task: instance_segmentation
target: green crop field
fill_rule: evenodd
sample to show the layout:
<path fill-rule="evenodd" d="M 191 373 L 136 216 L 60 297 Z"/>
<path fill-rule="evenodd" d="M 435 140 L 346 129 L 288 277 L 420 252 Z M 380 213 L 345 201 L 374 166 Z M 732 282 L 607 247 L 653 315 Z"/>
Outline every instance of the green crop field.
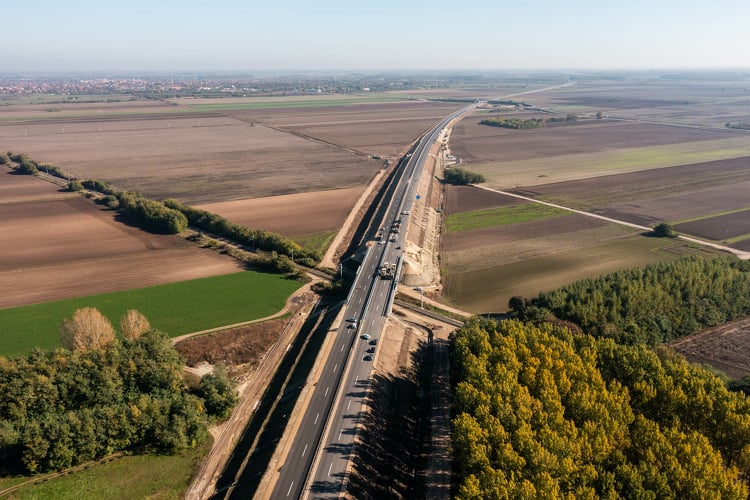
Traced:
<path fill-rule="evenodd" d="M 193 332 L 251 320 L 271 315 L 282 309 L 287 298 L 301 286 L 300 282 L 287 279 L 279 275 L 246 271 L 233 274 L 92 296 L 11 308 L 0 310 L 0 355 L 15 356 L 26 354 L 34 348 L 52 349 L 60 346 L 58 326 L 63 319 L 70 318 L 76 309 L 84 307 L 95 307 L 108 317 L 117 329 L 119 325 L 119 318 L 129 309 L 137 309 L 149 319 L 152 326 L 173 337 Z"/>
<path fill-rule="evenodd" d="M 209 450 L 211 445 L 210 439 L 194 449 L 173 455 L 144 455 L 128 456 L 67 475 L 22 487 L 3 498 L 17 499 L 103 499 L 124 499 L 141 498 L 164 499 L 179 499 L 183 497 L 198 463 Z M 0 477 L 0 489 L 10 486 L 16 482 L 16 477 L 9 481 Z"/>
<path fill-rule="evenodd" d="M 518 205 L 492 208 L 465 212 L 449 215 L 445 221 L 446 233 L 452 233 L 502 225 L 526 222 L 571 214 L 571 212 L 544 205 L 532 203 Z"/>

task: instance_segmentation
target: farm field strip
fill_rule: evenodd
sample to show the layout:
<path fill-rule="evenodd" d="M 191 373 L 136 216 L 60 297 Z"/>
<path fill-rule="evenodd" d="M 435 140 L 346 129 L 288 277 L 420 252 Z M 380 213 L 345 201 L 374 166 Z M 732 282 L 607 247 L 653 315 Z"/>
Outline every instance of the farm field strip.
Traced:
<path fill-rule="evenodd" d="M 34 347 L 51 349 L 59 346 L 58 326 L 63 319 L 71 317 L 76 309 L 84 307 L 96 307 L 117 326 L 120 317 L 129 309 L 137 309 L 149 319 L 153 327 L 160 329 L 171 337 L 264 317 L 281 310 L 288 296 L 300 287 L 301 283 L 276 275 L 246 271 L 218 276 L 130 290 L 4 309 L 0 309 L 0 354 L 10 356 L 28 353 Z"/>
<path fill-rule="evenodd" d="M 496 162 L 471 165 L 470 169 L 486 176 L 488 185 L 500 189 L 508 189 L 520 186 L 531 187 L 556 182 L 572 181 L 607 175 L 633 172 L 750 156 L 750 141 L 742 136 L 733 138 L 640 148 L 631 148 L 599 152 L 547 157 L 536 159 L 507 162 Z"/>
<path fill-rule="evenodd" d="M 491 227 L 507 225 L 570 215 L 570 212 L 553 207 L 532 203 L 528 203 L 519 205 L 491 208 L 448 215 L 445 220 L 445 226 L 447 234 Z"/>
<path fill-rule="evenodd" d="M 406 99 L 393 96 L 377 96 L 373 97 L 345 97 L 326 99 L 308 99 L 292 100 L 288 99 L 272 100 L 261 100 L 264 98 L 254 98 L 252 102 L 212 103 L 181 103 L 192 110 L 199 111 L 235 110 L 250 109 L 302 108 L 310 108 L 334 106 L 343 106 L 360 104 L 398 102 Z"/>
<path fill-rule="evenodd" d="M 742 207 L 737 209 L 727 210 L 719 212 L 715 212 L 709 213 L 695 217 L 685 219 L 670 221 L 670 223 L 674 225 L 681 224 L 698 221 L 706 219 L 743 212 L 750 210 L 750 206 Z"/>
<path fill-rule="evenodd" d="M 608 224 L 586 219 L 582 216 L 570 215 L 566 224 L 557 225 L 553 219 L 516 225 L 456 234 L 452 237 L 445 238 L 442 251 L 443 261 L 451 263 L 448 267 L 448 274 L 470 270 L 488 269 L 498 265 L 502 265 L 575 249 L 581 247 L 583 242 L 587 245 L 601 244 L 606 241 L 628 239 L 638 234 L 627 228 L 613 224 Z M 504 231 L 505 228 L 513 232 Z"/>
<path fill-rule="evenodd" d="M 660 239 L 635 236 L 631 238 L 606 241 L 589 245 L 581 245 L 559 252 L 528 259 L 506 263 L 504 254 L 498 250 L 495 266 L 481 269 L 472 269 L 462 273 L 449 274 L 445 283 L 445 295 L 449 304 L 477 313 L 508 311 L 508 300 L 515 295 L 533 297 L 543 290 L 550 290 L 584 278 L 593 277 L 620 269 L 641 266 L 665 260 L 670 260 L 695 251 L 688 244 Z M 449 260 L 446 267 L 451 265 Z"/>

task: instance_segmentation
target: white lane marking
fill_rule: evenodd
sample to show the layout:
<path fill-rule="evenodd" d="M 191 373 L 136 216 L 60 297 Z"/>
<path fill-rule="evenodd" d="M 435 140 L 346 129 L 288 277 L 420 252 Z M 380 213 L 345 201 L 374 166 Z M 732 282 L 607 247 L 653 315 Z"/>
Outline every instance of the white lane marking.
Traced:
<path fill-rule="evenodd" d="M 339 435 L 338 439 L 340 440 L 343 432 L 343 428 L 342 428 Z"/>
<path fill-rule="evenodd" d="M 301 455 L 301 457 L 304 457 L 306 451 L 308 447 L 308 445 L 306 444 Z"/>
<path fill-rule="evenodd" d="M 341 352 L 343 352 L 345 345 L 346 344 L 342 344 L 341 348 Z"/>
<path fill-rule="evenodd" d="M 290 496 L 291 490 L 293 486 L 294 481 L 292 481 L 292 483 L 290 485 L 287 495 L 287 497 Z"/>
<path fill-rule="evenodd" d="M 337 366 L 339 365 L 336 364 L 333 369 L 333 373 L 335 373 L 337 369 Z"/>
<path fill-rule="evenodd" d="M 331 463 L 329 467 L 328 475 L 330 478 L 333 463 Z"/>
<path fill-rule="evenodd" d="M 327 396 L 328 390 L 329 392 L 329 387 L 327 387 L 325 391 L 324 397 Z"/>
<path fill-rule="evenodd" d="M 319 413 L 317 413 L 314 421 L 314 425 L 315 423 L 316 425 L 319 418 Z"/>
<path fill-rule="evenodd" d="M 286 349 L 287 353 L 291 348 L 292 346 L 291 342 L 290 345 L 289 343 Z"/>
<path fill-rule="evenodd" d="M 351 403 L 351 399 L 350 399 L 347 406 L 347 411 L 349 411 Z"/>

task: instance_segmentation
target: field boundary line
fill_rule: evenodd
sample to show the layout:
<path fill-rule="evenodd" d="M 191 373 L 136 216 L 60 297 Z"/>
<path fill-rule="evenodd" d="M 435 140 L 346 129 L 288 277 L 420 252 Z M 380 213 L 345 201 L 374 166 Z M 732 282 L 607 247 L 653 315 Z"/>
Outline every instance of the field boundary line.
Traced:
<path fill-rule="evenodd" d="M 578 214 L 637 229 L 645 231 L 652 231 L 651 227 L 636 224 L 572 208 L 505 191 L 495 189 L 475 184 L 471 184 L 471 186 L 493 192 L 525 200 L 531 202 L 545 205 L 573 212 Z M 680 235 L 677 238 L 704 246 L 706 246 L 733 254 L 743 260 L 750 260 L 750 252 L 743 251 L 724 245 L 709 242 L 698 238 Z"/>

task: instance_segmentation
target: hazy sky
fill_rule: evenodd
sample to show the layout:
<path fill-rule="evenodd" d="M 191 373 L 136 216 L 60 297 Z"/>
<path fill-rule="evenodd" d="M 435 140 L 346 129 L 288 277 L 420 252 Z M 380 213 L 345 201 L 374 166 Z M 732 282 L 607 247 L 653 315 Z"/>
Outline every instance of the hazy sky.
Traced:
<path fill-rule="evenodd" d="M 4 29 L 0 37 L 0 72 L 49 71 L 198 71 L 440 69 L 499 69 L 750 68 L 750 0 L 440 0 L 352 0 L 284 1 L 230 0 L 216 1 L 128 0 L 114 3 L 107 0 L 21 0 L 4 2 L 2 13 Z"/>

